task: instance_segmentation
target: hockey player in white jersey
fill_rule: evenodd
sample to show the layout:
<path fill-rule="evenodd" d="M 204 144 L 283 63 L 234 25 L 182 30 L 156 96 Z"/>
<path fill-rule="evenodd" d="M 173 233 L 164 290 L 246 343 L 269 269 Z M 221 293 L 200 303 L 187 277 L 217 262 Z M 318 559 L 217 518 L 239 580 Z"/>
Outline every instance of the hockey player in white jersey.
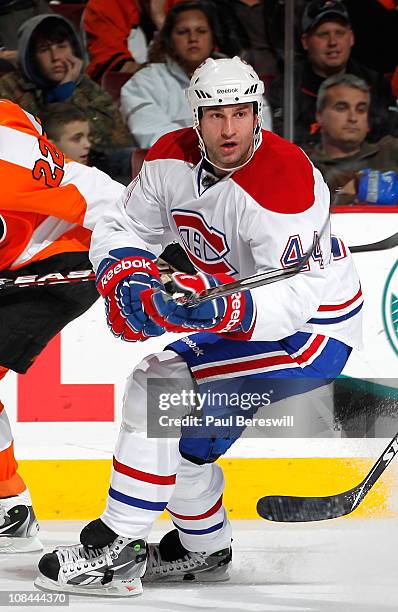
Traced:
<path fill-rule="evenodd" d="M 216 461 L 239 436 L 244 427 L 224 428 L 220 433 L 204 428 L 195 436 L 189 427 L 183 427 L 180 439 L 147 435 L 147 387 L 160 378 L 164 394 L 172 391 L 177 378 L 187 381 L 185 391 L 246 390 L 253 384 L 279 381 L 274 401 L 322 385 L 340 375 L 353 347 L 360 347 L 362 295 L 359 281 L 350 254 L 338 238 L 331 239 L 329 226 L 324 230 L 329 214 L 329 191 L 321 175 L 298 147 L 261 128 L 263 84 L 252 68 L 237 58 L 206 61 L 193 75 L 187 94 L 193 111 L 194 127 L 166 134 L 150 149 L 138 178 L 128 187 L 116 210 L 109 213 L 94 229 L 90 255 L 97 271 L 98 289 L 105 299 L 108 324 L 115 335 L 127 341 L 143 341 L 168 331 L 193 333 L 168 345 L 163 352 L 149 355 L 134 369 L 126 384 L 122 425 L 115 452 L 107 506 L 101 517 L 83 528 L 80 545 L 59 548 L 40 559 L 38 587 L 103 595 L 133 595 L 142 592 L 141 577 L 148 581 L 160 579 L 222 579 L 231 558 L 231 529 L 222 500 L 224 480 Z M 175 274 L 175 280 L 182 292 L 195 292 L 232 280 L 297 263 L 315 242 L 316 246 L 305 268 L 292 278 L 190 307 L 166 296 L 154 260 L 171 240 L 179 240 L 198 271 L 197 275 Z M 165 508 L 176 527 L 157 545 L 146 545 L 152 524 Z M 173 409 L 182 417 L 190 410 L 185 406 Z M 212 406 L 203 404 L 201 415 L 211 414 Z M 219 410 L 228 415 L 228 404 Z"/>

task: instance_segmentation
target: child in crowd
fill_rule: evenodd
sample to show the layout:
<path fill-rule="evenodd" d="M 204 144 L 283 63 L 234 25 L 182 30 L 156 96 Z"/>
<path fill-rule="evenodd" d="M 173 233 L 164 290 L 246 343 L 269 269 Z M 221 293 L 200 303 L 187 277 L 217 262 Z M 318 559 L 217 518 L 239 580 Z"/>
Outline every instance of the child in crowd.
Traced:
<path fill-rule="evenodd" d="M 49 140 L 55 144 L 65 155 L 69 159 L 76 161 L 85 165 L 89 164 L 89 155 L 91 146 L 90 137 L 90 127 L 88 119 L 83 112 L 71 104 L 65 103 L 53 103 L 49 110 L 40 114 L 40 118 Z"/>

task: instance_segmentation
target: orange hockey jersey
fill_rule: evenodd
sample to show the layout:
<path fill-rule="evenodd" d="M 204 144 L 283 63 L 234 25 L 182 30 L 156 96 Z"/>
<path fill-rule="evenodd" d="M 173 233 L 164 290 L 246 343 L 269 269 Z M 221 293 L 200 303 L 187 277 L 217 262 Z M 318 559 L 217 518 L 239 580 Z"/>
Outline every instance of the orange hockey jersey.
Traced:
<path fill-rule="evenodd" d="M 7 100 L 0 100 L 0 270 L 19 268 L 33 261 L 41 260 L 57 253 L 83 251 L 88 249 L 92 228 L 105 210 L 113 206 L 124 190 L 124 186 L 115 181 L 99 170 L 65 159 L 63 154 L 46 138 L 41 125 L 34 117 L 17 105 Z"/>

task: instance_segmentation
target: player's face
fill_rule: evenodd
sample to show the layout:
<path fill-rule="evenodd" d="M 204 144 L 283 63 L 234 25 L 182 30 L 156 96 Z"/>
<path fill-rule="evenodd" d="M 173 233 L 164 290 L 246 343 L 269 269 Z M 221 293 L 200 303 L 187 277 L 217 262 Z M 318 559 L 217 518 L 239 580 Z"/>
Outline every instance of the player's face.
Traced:
<path fill-rule="evenodd" d="M 64 79 L 67 69 L 67 60 L 75 56 L 70 42 L 66 40 L 62 42 L 52 42 L 43 40 L 38 42 L 35 51 L 35 57 L 41 75 L 48 80 L 59 83 Z"/>
<path fill-rule="evenodd" d="M 58 147 L 68 158 L 86 165 L 88 160 L 88 156 L 91 145 L 89 135 L 89 123 L 86 121 L 73 121 L 63 126 L 61 134 L 59 138 L 55 143 Z"/>
<path fill-rule="evenodd" d="M 209 160 L 217 165 L 227 169 L 236 167 L 246 162 L 252 152 L 253 144 L 253 132 L 258 119 L 253 110 L 253 104 L 248 104 L 242 104 L 203 108 L 203 114 L 200 124 L 200 131 L 207 150 Z"/>
<path fill-rule="evenodd" d="M 327 76 L 335 73 L 344 68 L 348 61 L 354 40 L 353 32 L 349 26 L 338 22 L 324 22 L 312 31 L 302 36 L 302 45 L 307 51 L 308 59 L 316 72 L 323 76 Z"/>
<path fill-rule="evenodd" d="M 192 71 L 208 58 L 212 51 L 214 46 L 212 33 L 207 19 L 204 13 L 199 10 L 188 10 L 182 12 L 178 17 L 171 35 L 171 41 L 176 55 L 188 70 Z"/>
<path fill-rule="evenodd" d="M 344 85 L 337 85 L 327 89 L 326 107 L 319 113 L 317 113 L 317 121 L 320 126 L 323 138 L 327 142 L 339 147 L 343 150 L 357 147 L 364 141 L 369 130 L 368 118 L 369 104 L 369 96 L 366 92 Z"/>

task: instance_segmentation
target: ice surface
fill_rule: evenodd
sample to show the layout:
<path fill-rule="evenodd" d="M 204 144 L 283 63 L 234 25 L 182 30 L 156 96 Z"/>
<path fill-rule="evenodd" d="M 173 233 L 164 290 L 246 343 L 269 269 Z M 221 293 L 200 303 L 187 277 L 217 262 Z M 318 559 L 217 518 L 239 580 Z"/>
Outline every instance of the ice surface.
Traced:
<path fill-rule="evenodd" d="M 288 525 L 271 524 L 264 521 L 234 521 L 234 559 L 230 582 L 196 585 L 189 583 L 144 586 L 144 595 L 135 598 L 117 599 L 76 596 L 70 596 L 70 607 L 74 612 L 111 610 L 115 612 L 127 608 L 135 612 L 221 612 L 378 612 L 398 610 L 398 566 L 397 555 L 398 521 L 394 519 L 378 520 L 339 519 L 320 523 Z M 32 584 L 37 572 L 36 567 L 40 554 L 0 555 L 0 590 L 34 590 Z M 73 521 L 48 521 L 42 523 L 41 537 L 47 551 L 59 544 L 76 543 L 82 523 Z M 162 520 L 154 529 L 151 540 L 156 541 L 171 525 Z M 22 609 L 14 607 L 2 607 L 1 610 Z"/>

